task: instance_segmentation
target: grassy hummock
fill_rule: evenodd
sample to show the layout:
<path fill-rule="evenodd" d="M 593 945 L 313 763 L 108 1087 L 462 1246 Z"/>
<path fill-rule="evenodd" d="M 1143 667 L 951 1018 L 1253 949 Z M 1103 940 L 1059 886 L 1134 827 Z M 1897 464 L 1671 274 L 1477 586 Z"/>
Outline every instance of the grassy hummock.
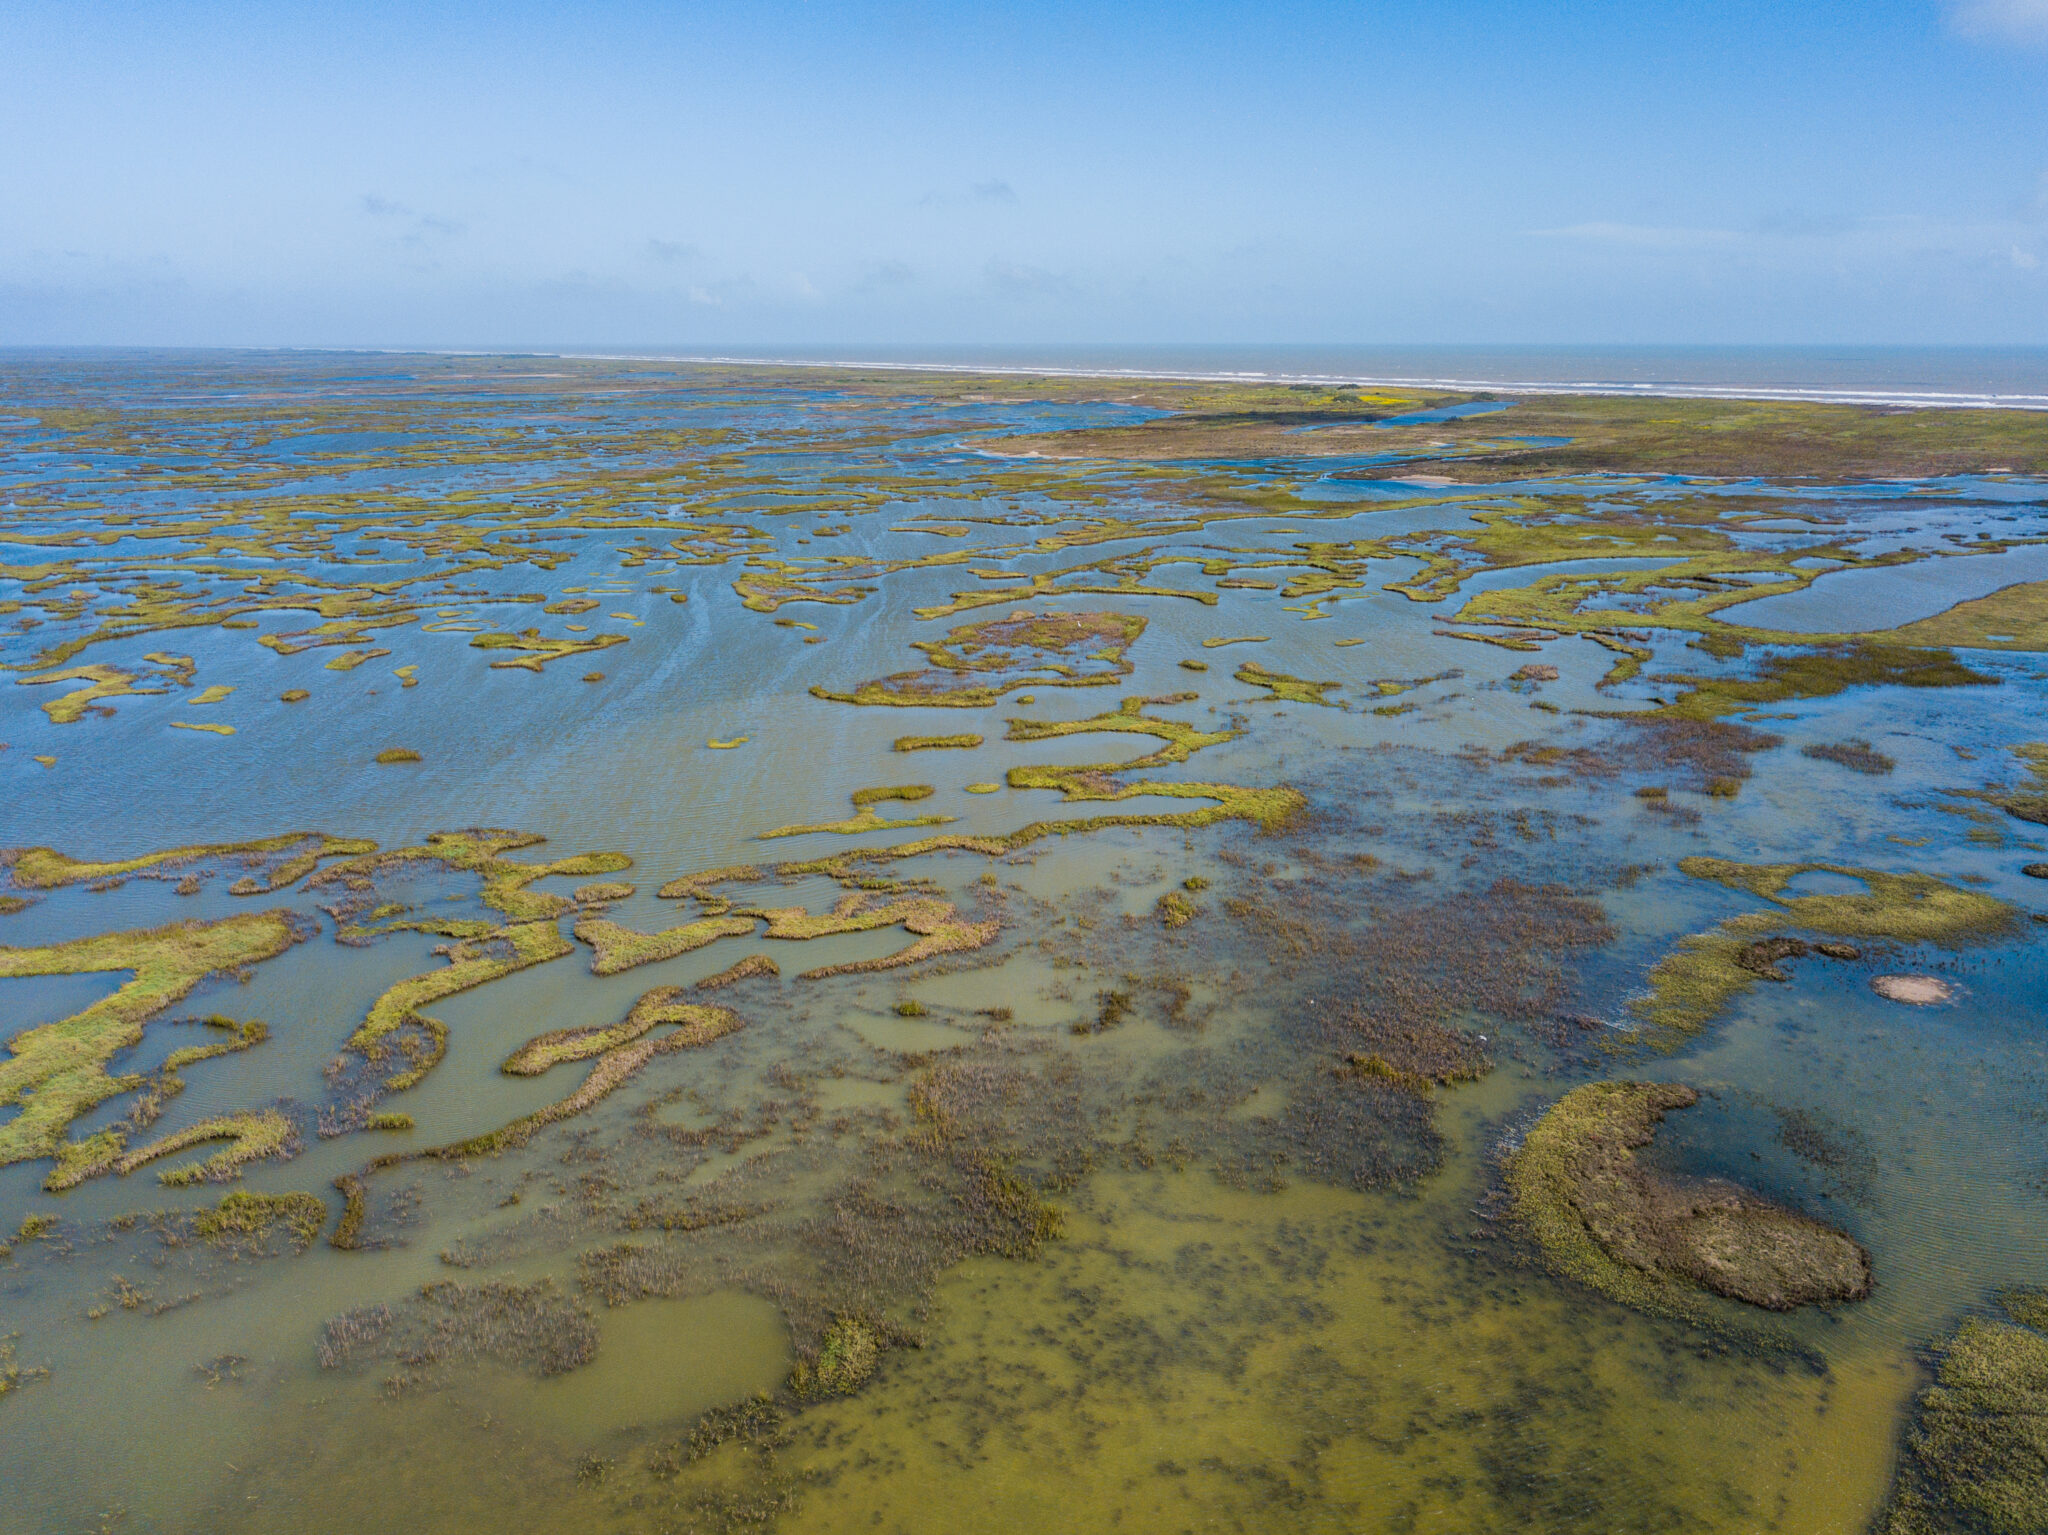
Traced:
<path fill-rule="evenodd" d="M 1516 1219 L 1555 1270 L 1625 1304 L 1664 1315 L 1705 1316 L 1705 1291 L 1774 1311 L 1863 1299 L 1870 1291 L 1869 1254 L 1846 1234 L 1722 1180 L 1681 1181 L 1645 1170 L 1632 1153 L 1650 1142 L 1665 1112 L 1696 1104 L 1698 1092 L 1681 1084 L 1601 1081 L 1569 1092 L 1532 1127 L 1505 1167 Z"/>
<path fill-rule="evenodd" d="M 815 1356 L 799 1358 L 789 1378 L 790 1392 L 801 1400 L 853 1394 L 873 1375 L 889 1342 L 881 1329 L 858 1317 L 844 1315 L 833 1322 Z"/>

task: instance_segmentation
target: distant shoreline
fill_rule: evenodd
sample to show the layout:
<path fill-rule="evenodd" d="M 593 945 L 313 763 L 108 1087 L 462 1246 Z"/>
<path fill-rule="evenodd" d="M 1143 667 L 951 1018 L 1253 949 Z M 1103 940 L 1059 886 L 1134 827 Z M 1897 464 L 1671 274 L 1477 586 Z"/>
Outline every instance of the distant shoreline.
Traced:
<path fill-rule="evenodd" d="M 1745 363 L 1768 367 L 1770 356 L 1809 357 L 1816 372 L 1880 371 L 1888 356 L 1939 373 L 2012 371 L 2017 388 L 1971 387 L 1940 378 L 1909 385 L 1874 379 L 1821 382 L 1755 382 L 1721 379 L 1532 376 L 1505 366 L 1468 372 L 1307 366 L 1242 368 L 991 358 L 750 353 L 675 349 L 566 348 L 558 344 L 517 346 L 108 346 L 0 346 L 0 362 L 11 356 L 81 353 L 300 355 L 461 358 L 523 358 L 591 362 L 691 364 L 776 369 L 1129 382 L 1173 382 L 1269 386 L 1361 387 L 1509 396 L 1575 396 L 1857 406 L 1894 409 L 1970 409 L 2048 411 L 2048 347 L 1532 347 L 1130 347 L 1133 352 L 1304 354 L 1383 353 L 1451 360 L 1454 353 L 1507 365 L 1510 358 L 1601 359 L 1620 365 L 1671 364 L 1704 360 L 1738 372 Z"/>
<path fill-rule="evenodd" d="M 1836 404 L 1898 408 L 2048 410 L 2048 392 L 2012 394 L 1929 389 L 1913 390 L 1844 386 L 1790 386 L 1605 380 L 1575 381 L 1266 370 L 1218 370 L 935 361 L 691 353 L 553 351 L 533 354 L 595 361 L 692 363 L 848 371 L 864 370 L 961 375 L 1250 384 L 1384 387 L 1466 393 L 1504 393 Z"/>

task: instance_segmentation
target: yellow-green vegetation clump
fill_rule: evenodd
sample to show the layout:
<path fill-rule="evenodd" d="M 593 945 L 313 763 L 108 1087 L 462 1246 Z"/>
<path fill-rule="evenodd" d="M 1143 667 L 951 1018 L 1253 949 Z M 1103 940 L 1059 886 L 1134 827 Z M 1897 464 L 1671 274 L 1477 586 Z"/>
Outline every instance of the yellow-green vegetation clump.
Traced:
<path fill-rule="evenodd" d="M 16 852 L 11 868 L 12 883 L 25 889 L 54 889 L 78 883 L 107 881 L 150 870 L 177 868 L 210 860 L 235 861 L 260 872 L 245 876 L 230 888 L 233 895 L 265 894 L 295 882 L 330 857 L 354 857 L 375 851 L 374 841 L 338 838 L 314 832 L 294 832 L 242 842 L 182 846 L 119 860 L 75 860 L 48 847 L 33 847 Z"/>
<path fill-rule="evenodd" d="M 758 867 L 740 866 L 690 874 L 661 886 L 667 898 L 693 898 L 703 911 L 698 919 L 655 933 L 642 933 L 590 912 L 575 923 L 575 934 L 595 950 L 590 967 L 597 974 L 611 974 L 699 950 L 723 937 L 744 937 L 760 930 L 762 936 L 797 941 L 899 926 L 919 940 L 897 953 L 802 973 L 804 978 L 882 970 L 983 946 L 997 934 L 998 921 L 965 922 L 948 902 L 934 896 L 909 896 L 877 906 L 864 890 L 850 890 L 829 913 L 812 913 L 800 907 L 732 907 L 731 898 L 711 891 L 712 884 L 760 878 Z M 781 872 L 827 872 L 850 883 L 855 880 L 834 860 L 816 860 L 810 864 L 783 864 Z M 772 960 L 757 955 L 765 970 L 745 970 L 745 974 L 776 974 Z M 878 852 L 868 848 L 853 857 L 871 861 Z M 972 838 L 976 852 L 990 849 Z"/>
<path fill-rule="evenodd" d="M 395 1046 L 407 1059 L 383 1084 L 397 1092 L 416 1084 L 445 1054 L 447 1026 L 423 1011 L 432 1003 L 530 966 L 564 957 L 575 948 L 559 931 L 556 919 L 577 908 L 571 898 L 526 888 L 537 879 L 559 876 L 585 879 L 630 868 L 631 858 L 616 852 L 585 853 L 541 863 L 523 863 L 504 857 L 506 853 L 543 842 L 539 835 L 499 829 L 481 828 L 431 834 L 424 844 L 365 856 L 322 869 L 310 883 L 369 892 L 379 874 L 431 861 L 481 877 L 481 902 L 504 917 L 503 923 L 400 923 L 445 934 L 455 940 L 441 950 L 448 962 L 443 968 L 398 982 L 379 997 L 348 1042 L 348 1048 L 377 1063 Z"/>
<path fill-rule="evenodd" d="M 99 1103 L 141 1085 L 141 1077 L 109 1075 L 105 1067 L 115 1054 L 140 1042 L 145 1022 L 185 997 L 210 974 L 235 970 L 277 956 L 306 934 L 287 911 L 268 911 L 85 938 L 42 947 L 0 948 L 0 977 L 129 972 L 132 977 L 110 996 L 65 1019 L 17 1033 L 8 1041 L 9 1056 L 0 1060 L 0 1106 L 16 1106 L 20 1112 L 0 1123 L 0 1166 L 43 1157 L 77 1154 L 63 1141 L 66 1126 Z M 88 1145 L 115 1132 L 100 1132 Z"/>
<path fill-rule="evenodd" d="M 1330 690 L 1344 686 L 1340 681 L 1310 681 L 1267 670 L 1253 662 L 1245 662 L 1234 674 L 1234 681 L 1267 689 L 1273 700 L 1304 703 L 1329 707 L 1345 707 L 1325 696 Z"/>
<path fill-rule="evenodd" d="M 1282 827 L 1306 804 L 1301 794 L 1289 788 L 1254 789 L 1222 783 L 1146 780 L 1119 784 L 1103 770 L 1022 767 L 1010 769 L 1007 780 L 1012 789 L 1049 789 L 1061 792 L 1067 801 L 1115 801 L 1151 796 L 1214 801 L 1200 811 L 1125 814 L 1033 823 L 1003 839 L 1018 847 L 1047 834 L 1065 835 L 1116 826 L 1202 826 L 1226 819 L 1248 820 L 1268 831 Z"/>
<path fill-rule="evenodd" d="M 1860 641 L 1767 656 L 1753 678 L 1681 676 L 1655 679 L 1685 683 L 1688 690 L 1658 712 L 1672 717 L 1704 720 L 1799 699 L 1833 696 L 1855 686 L 1951 687 L 1997 685 L 1997 677 L 1971 670 L 1946 651 Z"/>
<path fill-rule="evenodd" d="M 105 664 L 85 664 L 47 670 L 17 679 L 17 686 L 46 685 L 61 682 L 84 682 L 85 686 L 47 700 L 40 706 L 54 725 L 72 724 L 91 714 L 109 716 L 115 712 L 105 699 L 125 696 L 158 695 L 168 692 L 167 686 L 136 686 L 139 679 L 162 684 L 183 679 L 174 674 L 140 673 Z"/>
<path fill-rule="evenodd" d="M 1901 644 L 2034 651 L 2048 650 L 2048 582 L 2014 584 L 1979 598 L 1963 600 L 1942 613 L 1901 626 L 1893 632 Z"/>
<path fill-rule="evenodd" d="M 639 932 L 593 913 L 579 917 L 573 929 L 576 937 L 593 948 L 592 973 L 607 976 L 644 964 L 660 962 L 686 954 L 724 937 L 748 936 L 756 930 L 756 918 L 750 914 L 724 914 L 708 916 L 651 934 Z"/>
<path fill-rule="evenodd" d="M 355 1247 L 366 1212 L 366 1179 L 379 1171 L 423 1159 L 455 1161 L 497 1155 L 522 1145 L 544 1127 L 583 1113 L 631 1079 L 646 1063 L 665 1053 L 709 1045 L 744 1026 L 744 1020 L 726 1008 L 679 1002 L 680 988 L 659 988 L 642 996 L 622 1024 L 607 1027 L 559 1030 L 538 1036 L 508 1058 L 501 1069 L 513 1075 L 538 1075 L 557 1065 L 596 1057 L 592 1069 L 572 1094 L 483 1135 L 418 1151 L 393 1153 L 373 1159 L 361 1172 L 334 1180 L 345 1199 L 344 1215 L 331 1242 L 339 1248 Z M 650 1030 L 674 1024 L 669 1033 L 652 1035 Z"/>
<path fill-rule="evenodd" d="M 636 892 L 636 886 L 629 882 L 601 881 L 578 886 L 572 893 L 572 898 L 578 906 L 599 905 L 612 903 L 630 898 Z"/>
<path fill-rule="evenodd" d="M 536 964 L 548 962 L 573 952 L 573 945 L 562 937 L 552 919 L 508 924 L 479 937 L 457 940 L 445 946 L 446 966 L 399 982 L 380 995 L 349 1039 L 346 1047 L 372 1061 L 386 1060 L 392 1036 L 410 1028 L 419 1032 L 400 1035 L 397 1046 L 407 1063 L 385 1080 L 386 1089 L 398 1092 L 417 1084 L 446 1054 L 447 1026 L 422 1010 L 436 1002 Z"/>
<path fill-rule="evenodd" d="M 896 738 L 891 749 L 899 753 L 935 749 L 970 749 L 979 747 L 984 743 L 981 735 L 969 733 L 943 735 L 912 735 Z"/>
<path fill-rule="evenodd" d="M 1976 1318 L 1965 1321 L 1944 1347 L 1934 1381 L 1922 1391 L 1897 1467 L 1891 1496 L 1876 1528 L 1883 1535 L 1944 1535 L 1956 1531 L 2000 1535 L 2031 1535 L 2048 1528 L 2048 1335 L 2048 1308 L 2028 1303 L 2028 1292 L 2001 1298 L 2010 1321 Z"/>
<path fill-rule="evenodd" d="M 1185 925 L 1199 914 L 1200 908 L 1179 891 L 1170 891 L 1157 902 L 1156 909 L 1163 926 L 1170 929 Z"/>
<path fill-rule="evenodd" d="M 2041 1332 L 2048 1333 L 2048 1286 L 2017 1286 L 2001 1292 L 1997 1298 L 2000 1306 L 2014 1321 Z"/>
<path fill-rule="evenodd" d="M 413 1116 L 407 1113 L 396 1111 L 380 1111 L 369 1116 L 365 1123 L 366 1128 L 373 1131 L 396 1132 L 410 1131 L 416 1126 Z"/>
<path fill-rule="evenodd" d="M 307 700 L 311 695 L 309 691 L 304 689 L 291 689 L 279 694 L 280 701 L 287 703 L 295 703 Z"/>
<path fill-rule="evenodd" d="M 392 765 L 421 762 L 422 758 L 418 751 L 407 748 L 389 748 L 376 754 L 375 761 L 381 765 Z"/>
<path fill-rule="evenodd" d="M 549 638 L 541 636 L 538 630 L 530 628 L 517 634 L 487 633 L 474 636 L 469 643 L 474 648 L 489 650 L 507 650 L 521 653 L 490 663 L 494 669 L 523 669 L 539 673 L 548 662 L 571 656 L 593 653 L 627 642 L 627 636 L 610 634 L 593 636 L 587 639 Z"/>
<path fill-rule="evenodd" d="M 743 1025 L 738 1015 L 725 1008 L 684 1002 L 681 987 L 659 987 L 642 995 L 621 1023 L 603 1027 L 562 1029 L 545 1033 L 528 1042 L 503 1063 L 502 1071 L 515 1075 L 536 1075 L 562 1063 L 595 1057 L 637 1039 L 662 1025 L 678 1026 L 678 1034 L 666 1048 L 679 1048 L 708 1043 Z"/>
<path fill-rule="evenodd" d="M 723 883 L 755 881 L 764 877 L 761 867 L 749 864 L 720 867 L 678 877 L 663 884 L 656 893 L 661 899 L 695 899 L 708 916 L 732 911 L 734 903 L 730 898 L 712 893 L 711 887 Z"/>
<path fill-rule="evenodd" d="M 48 1378 L 50 1372 L 47 1367 L 33 1367 L 21 1365 L 18 1358 L 19 1333 L 0 1334 L 0 1399 L 26 1386 Z"/>
<path fill-rule="evenodd" d="M 982 707 L 998 702 L 1003 694 L 1025 686 L 1107 686 L 1133 669 L 1126 653 L 1147 627 L 1143 616 L 1110 612 L 1038 613 L 1019 611 L 1006 618 L 958 626 L 944 640 L 912 642 L 930 662 L 926 668 L 870 681 L 843 693 L 815 685 L 810 692 L 821 698 L 862 705 Z"/>
<path fill-rule="evenodd" d="M 749 979 L 779 977 L 780 969 L 774 960 L 765 954 L 753 954 L 720 971 L 702 978 L 695 983 L 698 990 L 717 990 Z"/>
<path fill-rule="evenodd" d="M 289 1156 L 297 1145 L 297 1132 L 291 1120 L 280 1112 L 268 1110 L 213 1117 L 172 1133 L 113 1160 L 112 1171 L 125 1176 L 139 1167 L 197 1146 L 225 1139 L 230 1145 L 199 1162 L 161 1172 L 158 1181 L 173 1187 L 206 1181 L 219 1182 L 240 1178 L 242 1167 L 251 1161 Z"/>
<path fill-rule="evenodd" d="M 856 1316 L 839 1316 L 828 1329 L 815 1356 L 799 1357 L 789 1379 L 790 1392 L 799 1399 L 810 1400 L 855 1393 L 875 1373 L 888 1340 L 882 1329 Z"/>
<path fill-rule="evenodd" d="M 1243 732 L 1236 730 L 1205 731 L 1181 721 L 1144 714 L 1145 707 L 1191 702 L 1197 694 L 1179 693 L 1152 698 L 1126 697 L 1116 711 L 1073 721 L 1038 721 L 1022 718 L 1008 719 L 1006 741 L 1025 742 L 1084 734 L 1117 733 L 1149 735 L 1165 744 L 1150 754 L 1119 764 L 1102 764 L 1083 770 L 1122 771 L 1186 761 L 1197 751 L 1235 739 Z"/>
<path fill-rule="evenodd" d="M 226 1194 L 216 1206 L 198 1211 L 193 1218 L 193 1231 L 201 1240 L 220 1246 L 262 1240 L 271 1230 L 283 1230 L 294 1248 L 302 1250 L 316 1239 L 326 1219 L 325 1203 L 312 1193 L 298 1192 L 272 1195 L 238 1191 Z"/>
<path fill-rule="evenodd" d="M 585 853 L 539 863 L 524 863 L 504 857 L 506 853 L 542 844 L 546 839 L 538 834 L 490 827 L 431 833 L 423 844 L 368 854 L 321 870 L 307 888 L 338 886 L 367 892 L 378 875 L 422 863 L 436 863 L 481 877 L 481 902 L 516 923 L 556 918 L 574 910 L 574 902 L 566 897 L 527 890 L 528 885 L 539 879 L 558 876 L 585 878 L 620 872 L 630 867 L 633 860 L 621 852 Z"/>
<path fill-rule="evenodd" d="M 860 891 L 843 897 L 829 914 L 813 914 L 801 908 L 769 909 L 756 913 L 768 920 L 764 937 L 798 941 L 899 925 L 916 938 L 910 946 L 887 955 L 802 971 L 801 979 L 818 979 L 836 975 L 869 973 L 905 966 L 938 956 L 980 948 L 994 940 L 1001 928 L 997 918 L 974 922 L 961 918 L 952 904 L 939 898 L 915 896 L 875 905 Z"/>
<path fill-rule="evenodd" d="M 935 791 L 932 785 L 898 785 L 861 788 L 853 791 L 851 796 L 856 812 L 854 816 L 831 822 L 780 827 L 758 834 L 762 840 L 809 834 L 857 835 L 878 831 L 946 824 L 956 819 L 942 814 L 895 819 L 884 818 L 873 807 L 878 804 L 892 802 L 917 802 L 931 797 Z"/>
<path fill-rule="evenodd" d="M 151 1123 L 161 1114 L 165 1101 L 182 1092 L 186 1084 L 180 1073 L 188 1066 L 251 1048 L 269 1039 L 268 1025 L 260 1020 L 240 1021 L 214 1014 L 200 1021 L 210 1028 L 227 1033 L 227 1038 L 211 1044 L 181 1047 L 169 1052 L 160 1068 L 144 1080 L 128 1119 L 138 1129 Z M 125 1132 L 118 1130 L 100 1132 L 81 1145 L 67 1148 L 55 1178 L 65 1174 L 80 1156 L 106 1156 L 109 1146 L 117 1150 L 125 1145 Z"/>
<path fill-rule="evenodd" d="M 1685 937 L 1648 975 L 1649 993 L 1630 1004 L 1660 1048 L 1671 1048 L 1707 1024 L 1727 1003 L 1762 979 L 1780 978 L 1744 960 L 1754 946 L 1781 929 L 1789 928 L 1841 938 L 1870 938 L 1954 946 L 1994 938 L 2015 928 L 2019 916 L 2013 907 L 1993 897 L 1953 886 L 1931 876 L 1819 863 L 1747 864 L 1706 857 L 1681 859 L 1679 869 L 1695 878 L 1712 880 L 1771 902 L 1772 909 L 1728 918 L 1708 932 Z M 1856 879 L 1866 887 L 1861 892 L 1788 896 L 1782 893 L 1793 880 L 1807 873 L 1824 873 Z"/>
<path fill-rule="evenodd" d="M 1698 1092 L 1681 1084 L 1602 1081 L 1569 1092 L 1531 1128 L 1504 1168 L 1516 1220 L 1555 1270 L 1625 1304 L 1666 1315 L 1704 1315 L 1703 1290 L 1772 1310 L 1859 1300 L 1870 1292 L 1869 1254 L 1848 1235 L 1722 1180 L 1681 1181 L 1644 1169 L 1633 1153 L 1650 1142 L 1665 1112 L 1695 1105 Z"/>
<path fill-rule="evenodd" d="M 1245 820 L 1268 832 L 1284 827 L 1307 803 L 1303 796 L 1292 788 L 1251 789 L 1228 784 L 1142 780 L 1121 786 L 1112 775 L 1140 763 L 1081 768 L 1011 769 L 1008 782 L 1015 789 L 1057 789 L 1069 800 L 1123 800 L 1146 795 L 1212 801 L 1198 809 L 1181 812 L 1136 812 L 1036 821 L 1002 835 L 942 833 L 891 846 L 866 848 L 778 865 L 777 872 L 785 876 L 816 874 L 850 880 L 863 865 L 885 864 L 944 851 L 966 851 L 999 858 L 1050 836 L 1083 835 L 1115 827 L 1167 827 L 1189 830 L 1232 819 Z"/>

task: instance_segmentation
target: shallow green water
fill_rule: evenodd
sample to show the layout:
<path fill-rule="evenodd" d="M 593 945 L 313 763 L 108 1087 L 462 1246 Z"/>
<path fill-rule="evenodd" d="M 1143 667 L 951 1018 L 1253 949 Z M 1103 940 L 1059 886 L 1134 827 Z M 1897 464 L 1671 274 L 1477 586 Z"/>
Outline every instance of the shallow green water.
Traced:
<path fill-rule="evenodd" d="M 8 363 L 0 425 L 0 843 L 101 860 L 313 830 L 396 848 L 479 825 L 539 834 L 514 863 L 616 850 L 631 868 L 536 879 L 539 915 L 480 903 L 478 874 L 424 859 L 237 897 L 232 856 L 42 889 L 0 923 L 8 952 L 282 906 L 307 920 L 304 939 L 155 1013 L 107 1068 L 136 1080 L 64 1129 L 137 1148 L 222 1115 L 281 1113 L 293 1142 L 216 1183 L 162 1183 L 224 1143 L 48 1192 L 49 1154 L 0 1165 L 0 1234 L 47 1215 L 0 1260 L 0 1319 L 19 1384 L 0 1398 L 0 1527 L 11 1529 L 1864 1530 L 1880 1506 L 1927 1347 L 2002 1285 L 2048 1281 L 2044 931 L 2046 829 L 1963 794 L 2024 783 L 2048 679 L 2035 652 L 1964 651 L 1974 686 L 1852 688 L 1753 708 L 1732 779 L 1621 715 L 1760 665 L 1645 624 L 1639 675 L 1616 677 L 1614 648 L 1557 636 L 1518 650 L 1458 637 L 1461 594 L 1516 585 L 1500 568 L 1424 600 L 1395 589 L 1491 510 L 1599 521 L 1720 514 L 1746 548 L 2048 534 L 2048 489 L 2012 481 L 1787 491 L 1611 481 L 1481 490 L 1329 481 L 1342 464 L 1115 466 L 999 458 L 1000 435 L 1132 418 L 1126 405 L 850 393 L 656 366 L 486 360 L 149 358 Z M 1548 1271 L 1502 1198 L 1499 1161 L 1570 1086 L 1608 1076 L 1687 1082 L 1706 1093 L 1643 1155 L 1672 1174 L 1728 1177 L 1845 1229 L 1873 1255 L 1870 1299 L 1774 1317 L 1717 1299 L 1700 1325 L 1630 1311 Z M 1675 941 L 1763 904 L 1676 868 L 1687 855 L 1923 873 L 2011 904 L 2013 925 L 1961 948 L 1882 941 L 1741 991 L 1673 1055 L 1643 1049 L 1630 1003 Z M 591 1066 L 500 1069 L 538 1035 L 615 1026 L 655 987 L 737 1015 L 729 1033 L 642 1059 L 609 1094 L 509 1145 L 368 1166 L 487 1135 L 575 1093 Z M 563 954 L 423 1005 L 446 1052 L 401 1090 L 403 1057 L 350 1038 L 394 985 L 443 970 L 453 922 L 553 925 Z M 1135 615 L 1129 647 L 1042 645 L 914 685 L 1007 687 L 975 708 L 825 698 L 926 665 L 912 644 L 1016 613 Z M 718 887 L 748 930 L 602 976 L 593 922 L 650 934 L 719 911 L 661 884 L 742 863 L 755 871 Z M 1487 1056 L 1469 1079 L 1402 1092 L 1347 1071 L 1413 1024 Z M 318 1234 L 221 1245 L 190 1220 L 233 1190 L 320 1197 Z M 0 978 L 6 1036 L 84 1014 L 122 974 Z M 761 839 L 766 830 L 839 821 L 872 785 L 931 787 L 873 810 L 929 826 Z M 906 925 L 782 938 L 771 913 L 871 910 L 923 901 Z M 263 1043 L 160 1075 L 213 1014 L 268 1023 Z M 527 632 L 599 648 L 520 668 L 473 639 Z M 127 678 L 68 722 L 43 706 L 92 679 L 33 679 L 85 665 Z M 1868 982 L 1902 972 L 1950 980 L 1946 1006 L 1887 1002 Z M 1055 819 L 1047 835 L 819 866 L 932 835 L 1001 838 Z M 1875 775 L 1799 749 L 1855 740 L 1893 763 Z M 940 922 L 934 958 L 810 979 L 802 972 L 895 958 Z M 1256 819 L 1227 794 L 1285 789 L 1291 814 Z M 1335 684 L 1317 707 L 1238 671 Z M 1155 727 L 1034 735 L 1119 711 Z M 751 954 L 781 974 L 694 989 Z M 895 752 L 898 737 L 959 733 L 979 747 Z M 946 654 L 976 664 L 1008 642 L 982 630 Z M 1222 738 L 1130 770 L 1192 729 Z M 363 1179 L 355 1246 L 338 1186 Z M 1602 565 L 1531 560 L 1524 582 Z"/>

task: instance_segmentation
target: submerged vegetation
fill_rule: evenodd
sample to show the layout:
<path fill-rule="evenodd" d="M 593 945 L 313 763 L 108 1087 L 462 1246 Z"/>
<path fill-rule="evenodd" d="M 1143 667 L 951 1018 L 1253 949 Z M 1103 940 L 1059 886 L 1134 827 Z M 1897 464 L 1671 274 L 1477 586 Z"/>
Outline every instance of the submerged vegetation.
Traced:
<path fill-rule="evenodd" d="M 1981 799 L 1996 806 L 2010 816 L 2023 821 L 2048 826 L 2048 743 L 2034 742 L 2013 747 L 2012 752 L 2029 774 L 2032 782 L 2016 787 L 1992 790 L 1950 791 L 1959 795 Z"/>

